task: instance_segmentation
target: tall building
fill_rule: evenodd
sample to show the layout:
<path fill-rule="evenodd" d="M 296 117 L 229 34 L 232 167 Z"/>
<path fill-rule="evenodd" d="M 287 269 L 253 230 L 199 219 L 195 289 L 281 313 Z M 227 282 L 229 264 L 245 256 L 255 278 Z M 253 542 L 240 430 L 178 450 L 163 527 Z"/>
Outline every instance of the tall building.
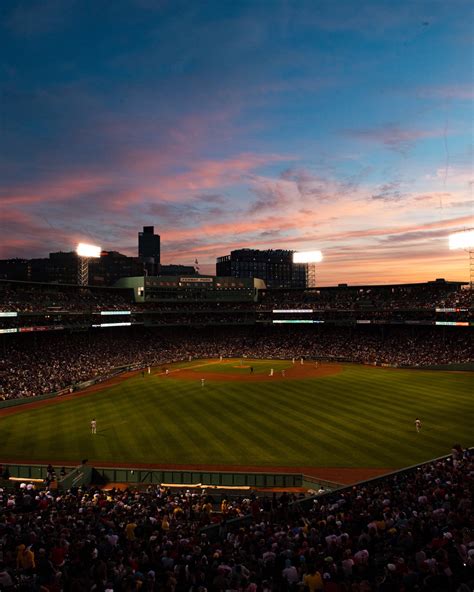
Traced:
<path fill-rule="evenodd" d="M 78 265 L 79 259 L 75 251 L 67 252 L 63 252 L 54 252 L 49 254 L 49 259 L 48 264 L 45 268 L 46 276 L 42 281 L 46 281 L 54 283 L 75 284 L 77 283 L 78 273 Z"/>
<path fill-rule="evenodd" d="M 24 259 L 17 258 L 13 259 L 0 260 L 0 279 L 20 280 L 25 281 L 31 280 L 31 275 L 30 260 Z"/>
<path fill-rule="evenodd" d="M 160 235 L 154 233 L 154 226 L 144 226 L 143 231 L 138 233 L 138 255 L 143 262 L 145 263 L 147 271 L 149 275 L 156 275 L 160 264 Z"/>
<path fill-rule="evenodd" d="M 231 252 L 230 255 L 217 258 L 216 271 L 216 276 L 228 276 L 240 278 L 258 278 L 264 280 L 268 288 L 307 288 L 307 264 L 293 264 L 293 251 L 287 250 L 266 250 L 240 249 Z"/>

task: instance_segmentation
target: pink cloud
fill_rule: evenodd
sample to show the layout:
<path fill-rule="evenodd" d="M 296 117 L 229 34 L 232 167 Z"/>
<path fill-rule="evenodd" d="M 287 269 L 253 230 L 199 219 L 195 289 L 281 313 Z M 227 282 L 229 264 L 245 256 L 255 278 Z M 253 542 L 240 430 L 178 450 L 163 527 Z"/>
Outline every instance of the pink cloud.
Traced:
<path fill-rule="evenodd" d="M 262 166 L 275 162 L 288 161 L 295 157 L 288 155 L 266 154 L 242 154 L 231 158 L 219 160 L 202 160 L 190 165 L 186 171 L 177 173 L 166 170 L 153 172 L 154 166 L 154 154 L 148 153 L 147 157 L 142 159 L 140 166 L 143 176 L 137 174 L 131 188 L 115 191 L 106 198 L 111 210 L 121 210 L 135 203 L 147 203 L 186 202 L 202 193 L 219 190 L 249 182 L 255 170 Z"/>
<path fill-rule="evenodd" d="M 358 230 L 347 231 L 340 233 L 326 235 L 325 238 L 338 239 L 344 239 L 369 237 L 399 234 L 407 232 L 418 232 L 429 229 L 450 228 L 460 229 L 465 224 L 473 222 L 472 216 L 462 216 L 448 219 L 430 222 L 422 224 L 415 224 L 392 226 L 381 226 L 374 228 L 369 228 Z"/>
<path fill-rule="evenodd" d="M 61 227 L 51 227 L 43 217 L 13 208 L 5 208 L 0 211 L 2 238 L 0 245 L 0 258 L 15 257 L 43 257 L 48 250 L 71 250 L 76 243 L 84 239 L 83 233 L 70 232 Z"/>
<path fill-rule="evenodd" d="M 208 160 L 200 162 L 192 166 L 188 172 L 163 179 L 165 189 L 173 193 L 180 190 L 195 191 L 207 190 L 218 187 L 233 185 L 242 181 L 250 173 L 261 166 L 269 163 L 289 160 L 292 157 L 273 154 L 264 155 L 252 154 L 243 154 L 233 158 L 221 160 Z"/>
<path fill-rule="evenodd" d="M 300 245 L 312 241 L 321 244 L 336 241 L 351 245 L 357 245 L 357 241 L 349 242 L 353 239 L 380 238 L 411 232 L 417 232 L 421 233 L 436 229 L 447 229 L 454 231 L 462 228 L 465 223 L 472 222 L 472 218 L 468 216 L 448 219 L 424 224 L 381 227 L 339 232 L 332 232 L 307 234 L 308 229 L 311 225 L 305 214 L 300 214 L 290 221 L 284 216 L 274 217 L 264 220 L 248 222 L 242 221 L 235 224 L 211 224 L 200 227 L 199 234 L 203 234 L 207 237 L 214 236 L 235 236 L 235 238 L 227 241 L 220 241 L 175 252 L 176 255 L 199 253 L 206 253 L 218 250 L 230 250 L 242 247 L 260 247 L 277 245 L 283 242 L 288 246 Z M 297 236 L 289 236 L 260 240 L 252 238 L 247 240 L 245 236 L 266 229 L 300 230 L 301 234 Z M 174 242 L 190 239 L 197 235 L 194 229 L 172 231 L 166 234 L 166 239 L 170 244 L 171 249 Z"/>
<path fill-rule="evenodd" d="M 49 202 L 73 200 L 87 197 L 95 193 L 108 191 L 112 192 L 107 200 L 118 208 L 136 202 L 147 200 L 173 201 L 186 198 L 190 194 L 233 185 L 240 183 L 258 167 L 274 162 L 291 160 L 291 156 L 271 154 L 242 154 L 232 158 L 219 160 L 202 160 L 191 165 L 186 171 L 179 173 L 158 170 L 168 164 L 165 160 L 155 169 L 155 153 L 151 152 L 141 158 L 140 165 L 142 172 L 147 171 L 148 175 L 128 175 L 110 173 L 99 175 L 85 171 L 68 175 L 53 176 L 37 183 L 26 184 L 10 188 L 6 187 L 0 193 L 3 205 L 44 203 Z M 125 183 L 130 188 L 116 189 Z"/>
<path fill-rule="evenodd" d="M 27 204 L 42 203 L 75 199 L 108 187 L 113 181 L 113 177 L 104 175 L 98 175 L 90 174 L 85 171 L 82 173 L 73 173 L 69 175 L 61 175 L 44 180 L 37 183 L 20 185 L 10 188 L 6 187 L 0 191 L 2 205 Z"/>

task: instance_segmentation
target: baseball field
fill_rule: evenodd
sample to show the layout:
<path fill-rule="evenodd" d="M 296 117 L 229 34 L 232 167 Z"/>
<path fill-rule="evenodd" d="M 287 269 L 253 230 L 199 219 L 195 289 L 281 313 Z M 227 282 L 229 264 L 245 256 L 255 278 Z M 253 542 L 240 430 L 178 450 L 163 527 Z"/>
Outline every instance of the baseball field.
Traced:
<path fill-rule="evenodd" d="M 203 360 L 161 368 L 116 379 L 82 392 L 56 399 L 0 410 L 0 462 L 37 461 L 56 464 L 74 464 L 84 458 L 95 464 L 175 466 L 264 468 L 365 469 L 370 474 L 406 466 L 448 453 L 455 442 L 471 447 L 474 443 L 474 377 L 473 373 L 393 369 L 351 365 L 325 364 L 246 360 Z M 97 433 L 92 435 L 90 421 L 97 420 Z M 414 423 L 417 416 L 423 423 L 419 434 Z"/>

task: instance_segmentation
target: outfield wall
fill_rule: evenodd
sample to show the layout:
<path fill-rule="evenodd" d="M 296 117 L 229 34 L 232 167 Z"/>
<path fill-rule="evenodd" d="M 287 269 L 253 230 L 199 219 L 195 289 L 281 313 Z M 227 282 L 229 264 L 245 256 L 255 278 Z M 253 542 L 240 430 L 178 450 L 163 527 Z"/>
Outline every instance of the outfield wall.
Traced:
<path fill-rule="evenodd" d="M 61 392 L 49 393 L 50 394 L 39 395 L 35 397 L 26 397 L 14 399 L 8 399 L 0 402 L 0 409 L 18 406 L 21 405 L 50 399 L 58 397 L 61 394 L 63 394 L 62 390 Z M 64 393 L 66 390 L 64 388 Z"/>
<path fill-rule="evenodd" d="M 283 489 L 298 488 L 318 489 L 322 487 L 333 490 L 341 486 L 340 484 L 297 473 L 281 473 L 263 472 L 255 473 L 215 471 L 165 470 L 139 469 L 130 467 L 89 467 L 89 465 L 80 465 L 79 468 L 83 471 L 87 468 L 89 480 L 102 484 L 111 483 L 120 483 L 132 485 L 157 485 L 166 484 L 193 487 L 198 485 L 203 488 L 222 487 L 259 489 L 272 488 L 279 488 Z M 9 475 L 15 479 L 45 479 L 48 471 L 44 465 L 3 463 L 3 471 L 8 467 Z M 66 466 L 68 478 L 72 475 L 71 470 L 78 470 L 78 467 Z M 61 485 L 66 488 L 71 486 L 72 481 L 64 481 Z"/>
<path fill-rule="evenodd" d="M 470 372 L 474 372 L 474 362 L 466 362 L 468 363 L 446 364 L 436 365 L 425 367 L 422 369 L 433 370 L 455 371 Z"/>

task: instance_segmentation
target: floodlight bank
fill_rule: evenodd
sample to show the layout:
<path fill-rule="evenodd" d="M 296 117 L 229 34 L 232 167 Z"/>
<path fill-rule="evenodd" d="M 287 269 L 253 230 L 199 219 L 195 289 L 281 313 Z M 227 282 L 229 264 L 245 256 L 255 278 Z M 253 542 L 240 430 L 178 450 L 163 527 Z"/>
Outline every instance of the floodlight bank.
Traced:
<path fill-rule="evenodd" d="M 449 237 L 449 247 L 451 250 L 458 249 L 465 249 L 474 248 L 474 230 L 467 231 L 463 231 L 452 234 Z"/>
<path fill-rule="evenodd" d="M 78 243 L 76 250 L 77 255 L 81 257 L 94 258 L 99 258 L 101 254 L 101 247 L 93 245 L 82 243 Z"/>
<path fill-rule="evenodd" d="M 321 262 L 323 258 L 321 251 L 309 251 L 305 252 L 295 252 L 293 255 L 293 263 L 314 263 Z"/>

